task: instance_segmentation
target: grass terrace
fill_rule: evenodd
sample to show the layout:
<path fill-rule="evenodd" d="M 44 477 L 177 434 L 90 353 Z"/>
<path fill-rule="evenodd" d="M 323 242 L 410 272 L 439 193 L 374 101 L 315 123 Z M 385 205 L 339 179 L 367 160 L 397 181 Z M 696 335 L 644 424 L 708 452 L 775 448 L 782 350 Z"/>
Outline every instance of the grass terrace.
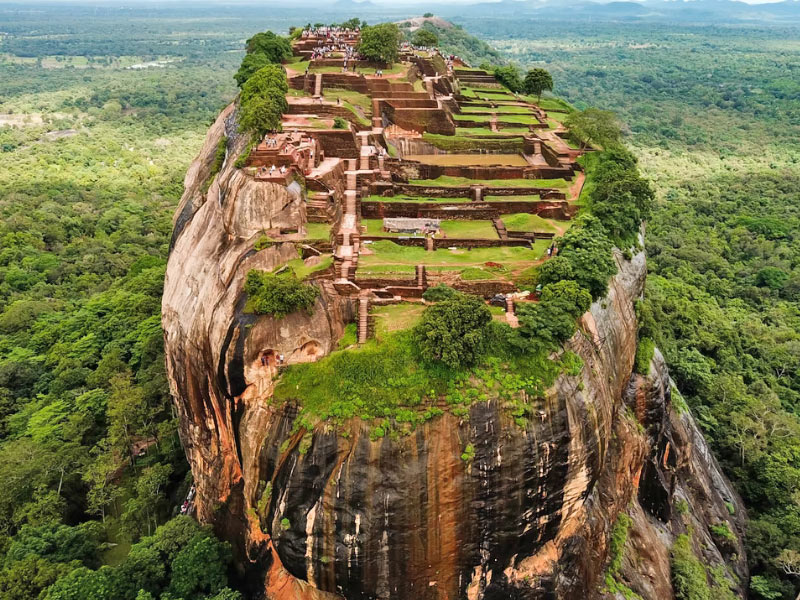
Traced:
<path fill-rule="evenodd" d="M 328 240 L 330 237 L 331 225 L 327 223 L 316 223 L 308 222 L 306 225 L 306 234 L 304 239 L 309 240 Z"/>
<path fill-rule="evenodd" d="M 482 180 L 448 176 L 443 175 L 435 179 L 425 180 L 409 180 L 410 184 L 429 186 L 455 187 L 458 186 L 483 185 L 496 187 L 539 188 L 550 188 L 567 189 L 570 184 L 562 178 L 552 179 L 504 179 Z"/>
<path fill-rule="evenodd" d="M 422 203 L 437 202 L 460 203 L 467 203 L 473 201 L 469 198 L 463 197 L 458 198 L 428 197 L 403 195 L 387 196 L 370 195 L 364 198 L 361 202 L 371 202 L 375 201 L 384 202 L 415 202 Z"/>
<path fill-rule="evenodd" d="M 382 240 L 369 245 L 370 254 L 362 252 L 359 258 L 359 274 L 362 269 L 374 271 L 373 267 L 385 267 L 387 272 L 394 272 L 395 266 L 404 266 L 413 271 L 415 265 L 422 264 L 431 267 L 446 267 L 441 270 L 458 270 L 451 267 L 482 267 L 488 262 L 498 263 L 509 269 L 518 270 L 533 266 L 544 254 L 549 244 L 544 241 L 537 241 L 532 248 L 522 247 L 503 247 L 464 249 L 441 249 L 427 252 L 424 248 L 400 246 L 388 240 Z"/>
<path fill-rule="evenodd" d="M 387 335 L 393 332 L 412 328 L 420 319 L 426 307 L 423 303 L 401 303 L 383 306 L 373 307 L 370 313 L 375 319 L 375 336 L 379 341 L 385 339 Z"/>
<path fill-rule="evenodd" d="M 465 239 L 498 239 L 497 232 L 492 222 L 488 220 L 448 220 L 441 222 L 441 231 L 436 237 L 458 238 Z"/>
<path fill-rule="evenodd" d="M 456 127 L 456 135 L 466 135 L 492 137 L 498 138 L 512 134 L 530 134 L 530 127 L 506 127 L 498 126 L 498 131 L 493 131 L 489 128 Z"/>
<path fill-rule="evenodd" d="M 551 360 L 548 352 L 512 354 L 499 328 L 508 326 L 498 323 L 492 327 L 484 364 L 471 368 L 452 369 L 439 363 L 435 364 L 421 362 L 410 331 L 383 332 L 383 338 L 370 340 L 360 348 L 335 352 L 319 361 L 290 366 L 276 385 L 272 401 L 278 404 L 299 399 L 302 406 L 298 424 L 309 428 L 322 419 L 340 423 L 355 416 L 364 420 L 382 417 L 382 421 L 370 434 L 375 440 L 388 434 L 410 433 L 414 426 L 442 413 L 444 407 L 458 415 L 466 415 L 470 404 L 499 396 L 524 425 L 526 415 L 533 415 L 555 378 L 570 367 L 565 361 L 573 358 L 566 355 L 558 360 Z M 397 316 L 410 324 L 413 320 L 413 309 L 396 308 Z"/>
<path fill-rule="evenodd" d="M 486 106 L 472 106 L 466 105 L 461 107 L 463 116 L 464 113 L 497 113 L 498 115 L 505 114 L 531 114 L 531 109 L 523 106 L 509 105 L 500 105 L 496 107 Z"/>
<path fill-rule="evenodd" d="M 513 154 L 483 154 L 474 153 L 470 154 L 453 154 L 421 155 L 406 155 L 404 158 L 408 160 L 418 161 L 425 164 L 447 166 L 463 166 L 488 165 L 511 166 L 526 166 L 529 164 L 522 155 L 517 153 Z"/>
<path fill-rule="evenodd" d="M 441 237 L 464 239 L 498 239 L 497 233 L 491 221 L 487 220 L 449 220 L 441 222 L 441 231 L 436 237 L 443 238 Z M 395 233 L 383 231 L 383 219 L 361 219 L 361 225 L 366 227 L 368 236 L 401 237 L 423 237 L 425 236 L 405 233 Z"/>
<path fill-rule="evenodd" d="M 323 256 L 319 262 L 313 261 L 308 261 L 316 264 L 308 264 L 301 258 L 294 259 L 285 264 L 292 270 L 298 279 L 303 280 L 315 273 L 326 270 L 333 265 L 333 256 L 329 254 Z"/>
<path fill-rule="evenodd" d="M 526 213 L 516 213 L 502 216 L 501 218 L 508 231 L 544 232 L 553 233 L 560 235 L 570 227 L 572 221 L 557 221 L 550 219 L 545 219 L 537 215 Z"/>
<path fill-rule="evenodd" d="M 537 194 L 531 194 L 529 195 L 501 196 L 495 195 L 487 195 L 483 197 L 483 200 L 488 202 L 497 201 L 507 202 L 514 201 L 541 201 L 541 197 Z"/>
<path fill-rule="evenodd" d="M 358 107 L 363 110 L 366 115 L 371 115 L 372 111 L 372 100 L 368 95 L 355 91 L 337 88 L 323 88 L 323 96 L 326 100 L 334 102 L 341 98 L 342 103 Z"/>
<path fill-rule="evenodd" d="M 460 135 L 451 136 L 428 133 L 423 133 L 423 140 L 439 148 L 452 153 L 476 151 L 496 150 L 506 152 L 522 152 L 524 144 L 522 136 L 517 137 L 511 136 L 498 137 L 496 133 L 489 130 L 487 134 L 494 137 L 482 139 Z"/>

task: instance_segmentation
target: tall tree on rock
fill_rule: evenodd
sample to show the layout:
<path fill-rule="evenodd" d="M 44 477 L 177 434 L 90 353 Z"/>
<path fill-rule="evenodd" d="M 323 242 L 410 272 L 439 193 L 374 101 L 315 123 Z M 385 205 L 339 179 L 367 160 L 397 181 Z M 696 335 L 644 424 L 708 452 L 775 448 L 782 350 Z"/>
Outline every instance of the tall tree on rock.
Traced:
<path fill-rule="evenodd" d="M 615 114 L 611 111 L 602 110 L 595 108 L 588 108 L 582 111 L 576 111 L 569 114 L 564 122 L 573 136 L 580 140 L 582 147 L 589 143 L 603 147 L 609 146 L 618 143 L 621 137 L 621 128 Z"/>
<path fill-rule="evenodd" d="M 553 87 L 553 80 L 551 75 L 546 69 L 536 68 L 528 71 L 525 77 L 523 84 L 524 91 L 528 94 L 537 95 L 537 102 L 541 99 L 541 94 L 545 91 L 552 91 Z"/>
<path fill-rule="evenodd" d="M 358 50 L 365 59 L 390 64 L 398 60 L 401 35 L 399 28 L 394 23 L 384 23 L 378 25 L 365 27 L 361 31 L 361 39 Z"/>
<path fill-rule="evenodd" d="M 239 122 L 242 130 L 262 135 L 268 132 L 281 129 L 281 115 L 289 109 L 286 97 L 288 86 L 285 70 L 279 65 L 268 65 L 255 73 L 243 86 L 241 91 Z"/>

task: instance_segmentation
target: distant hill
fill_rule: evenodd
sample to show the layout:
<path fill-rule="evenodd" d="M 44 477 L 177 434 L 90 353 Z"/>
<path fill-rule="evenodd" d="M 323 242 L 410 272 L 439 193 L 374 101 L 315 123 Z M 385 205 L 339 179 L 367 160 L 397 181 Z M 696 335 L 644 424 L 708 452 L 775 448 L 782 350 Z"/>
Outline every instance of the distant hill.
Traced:
<path fill-rule="evenodd" d="M 754 22 L 793 23 L 800 22 L 800 0 L 785 0 L 781 2 L 754 4 L 733 0 L 659 0 L 599 2 L 585 1 L 576 3 L 568 0 L 502 0 L 498 2 L 480 2 L 458 6 L 451 5 L 439 8 L 437 12 L 445 17 L 463 17 L 476 18 L 489 16 L 496 17 L 540 18 L 556 20 L 573 19 L 628 20 L 658 20 L 702 22 Z"/>

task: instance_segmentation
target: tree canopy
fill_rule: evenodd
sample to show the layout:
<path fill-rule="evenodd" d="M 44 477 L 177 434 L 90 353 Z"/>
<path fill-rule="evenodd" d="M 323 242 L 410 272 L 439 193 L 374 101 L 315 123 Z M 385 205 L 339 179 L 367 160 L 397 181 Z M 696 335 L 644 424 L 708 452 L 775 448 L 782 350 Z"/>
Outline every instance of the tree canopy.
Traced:
<path fill-rule="evenodd" d="M 424 47 L 435 47 L 438 45 L 439 39 L 435 32 L 425 28 L 420 28 L 415 31 L 412 37 L 412 42 L 415 46 Z"/>
<path fill-rule="evenodd" d="M 377 25 L 364 27 L 361 31 L 361 37 L 358 50 L 363 57 L 368 60 L 390 64 L 397 61 L 399 57 L 399 47 L 401 38 L 401 34 L 397 25 L 392 23 L 383 23 Z"/>
<path fill-rule="evenodd" d="M 603 147 L 619 143 L 621 136 L 621 126 L 615 114 L 611 111 L 594 108 L 588 108 L 582 111 L 574 111 L 567 116 L 563 123 L 569 128 L 571 134 L 575 136 L 583 145 L 591 144 Z"/>
<path fill-rule="evenodd" d="M 491 320 L 491 313 L 481 299 L 470 295 L 461 294 L 426 308 L 421 320 L 414 328 L 414 336 L 424 359 L 431 361 L 439 361 L 452 368 L 474 365 L 479 361 L 487 339 L 487 327 Z"/>
<path fill-rule="evenodd" d="M 540 68 L 535 68 L 528 71 L 523 82 L 523 88 L 526 94 L 536 95 L 539 99 L 544 91 L 552 91 L 553 87 L 553 80 L 551 74 L 546 69 Z"/>
<path fill-rule="evenodd" d="M 289 39 L 279 36 L 270 31 L 266 31 L 255 35 L 246 41 L 246 54 L 234 78 L 241 89 L 244 83 L 258 71 L 269 64 L 279 64 L 288 59 L 292 56 L 291 44 Z"/>
<path fill-rule="evenodd" d="M 507 65 L 505 66 L 498 66 L 494 68 L 494 74 L 498 81 L 512 92 L 517 93 L 521 92 L 524 88 L 523 81 L 520 75 L 519 69 L 513 65 Z"/>
<path fill-rule="evenodd" d="M 239 124 L 243 130 L 253 132 L 261 136 L 268 132 L 281 129 L 281 116 L 288 108 L 288 103 L 286 99 L 288 88 L 286 73 L 283 67 L 279 65 L 267 65 L 258 71 L 246 81 L 242 88 L 240 99 L 240 107 Z"/>

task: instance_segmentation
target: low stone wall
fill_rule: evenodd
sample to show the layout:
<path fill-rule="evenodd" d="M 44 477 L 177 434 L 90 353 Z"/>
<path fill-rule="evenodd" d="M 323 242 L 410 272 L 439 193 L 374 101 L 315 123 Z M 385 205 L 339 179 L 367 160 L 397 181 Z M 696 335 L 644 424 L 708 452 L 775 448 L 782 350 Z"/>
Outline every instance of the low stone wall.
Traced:
<path fill-rule="evenodd" d="M 530 246 L 530 242 L 524 239 L 505 239 L 457 238 L 433 238 L 433 245 L 434 249 L 454 247 L 471 249 L 472 248 L 509 247 L 525 247 Z M 366 241 L 390 241 L 405 247 L 426 247 L 426 238 L 422 237 L 401 237 L 379 236 L 361 236 L 362 243 Z"/>
<path fill-rule="evenodd" d="M 409 278 L 357 278 L 353 281 L 357 286 L 363 289 L 371 289 L 384 288 L 394 286 L 400 286 L 405 287 L 412 285 L 416 282 L 416 278 L 414 274 L 410 274 Z"/>
<path fill-rule="evenodd" d="M 447 220 L 490 220 L 506 214 L 524 213 L 535 214 L 545 218 L 569 221 L 579 208 L 566 202 L 543 201 L 503 201 L 447 203 L 396 202 L 364 201 L 361 205 L 362 218 L 375 219 L 403 217 L 408 218 L 437 218 Z"/>
<path fill-rule="evenodd" d="M 512 238 L 520 238 L 532 240 L 532 241 L 544 239 L 553 239 L 556 235 L 552 232 L 511 231 L 507 231 L 507 235 Z"/>
<path fill-rule="evenodd" d="M 393 183 L 392 188 L 396 194 L 404 194 L 412 196 L 425 197 L 458 198 L 472 197 L 472 186 L 431 186 L 402 183 Z M 566 192 L 555 188 L 513 187 L 485 186 L 483 190 L 483 195 L 507 196 L 528 195 L 537 195 L 544 200 L 566 200 Z M 376 191 L 372 193 L 382 195 L 384 190 Z"/>
<path fill-rule="evenodd" d="M 506 294 L 516 291 L 516 286 L 510 282 L 499 280 L 475 281 L 466 281 L 461 280 L 451 286 L 462 292 L 484 297 L 488 299 L 498 294 Z"/>
<path fill-rule="evenodd" d="M 426 132 L 447 135 L 455 135 L 455 125 L 449 114 L 445 110 L 437 109 L 397 108 L 388 103 L 384 103 L 383 115 L 389 121 L 404 129 L 421 133 Z"/>
<path fill-rule="evenodd" d="M 360 149 L 353 131 L 345 129 L 341 130 L 335 129 L 317 131 L 309 130 L 308 134 L 317 139 L 323 151 L 324 155 L 355 159 L 360 158 Z"/>
<path fill-rule="evenodd" d="M 386 103 L 390 104 L 395 108 L 414 108 L 437 109 L 439 105 L 436 100 L 420 98 L 421 99 L 399 98 L 397 99 L 393 98 L 385 101 Z"/>

